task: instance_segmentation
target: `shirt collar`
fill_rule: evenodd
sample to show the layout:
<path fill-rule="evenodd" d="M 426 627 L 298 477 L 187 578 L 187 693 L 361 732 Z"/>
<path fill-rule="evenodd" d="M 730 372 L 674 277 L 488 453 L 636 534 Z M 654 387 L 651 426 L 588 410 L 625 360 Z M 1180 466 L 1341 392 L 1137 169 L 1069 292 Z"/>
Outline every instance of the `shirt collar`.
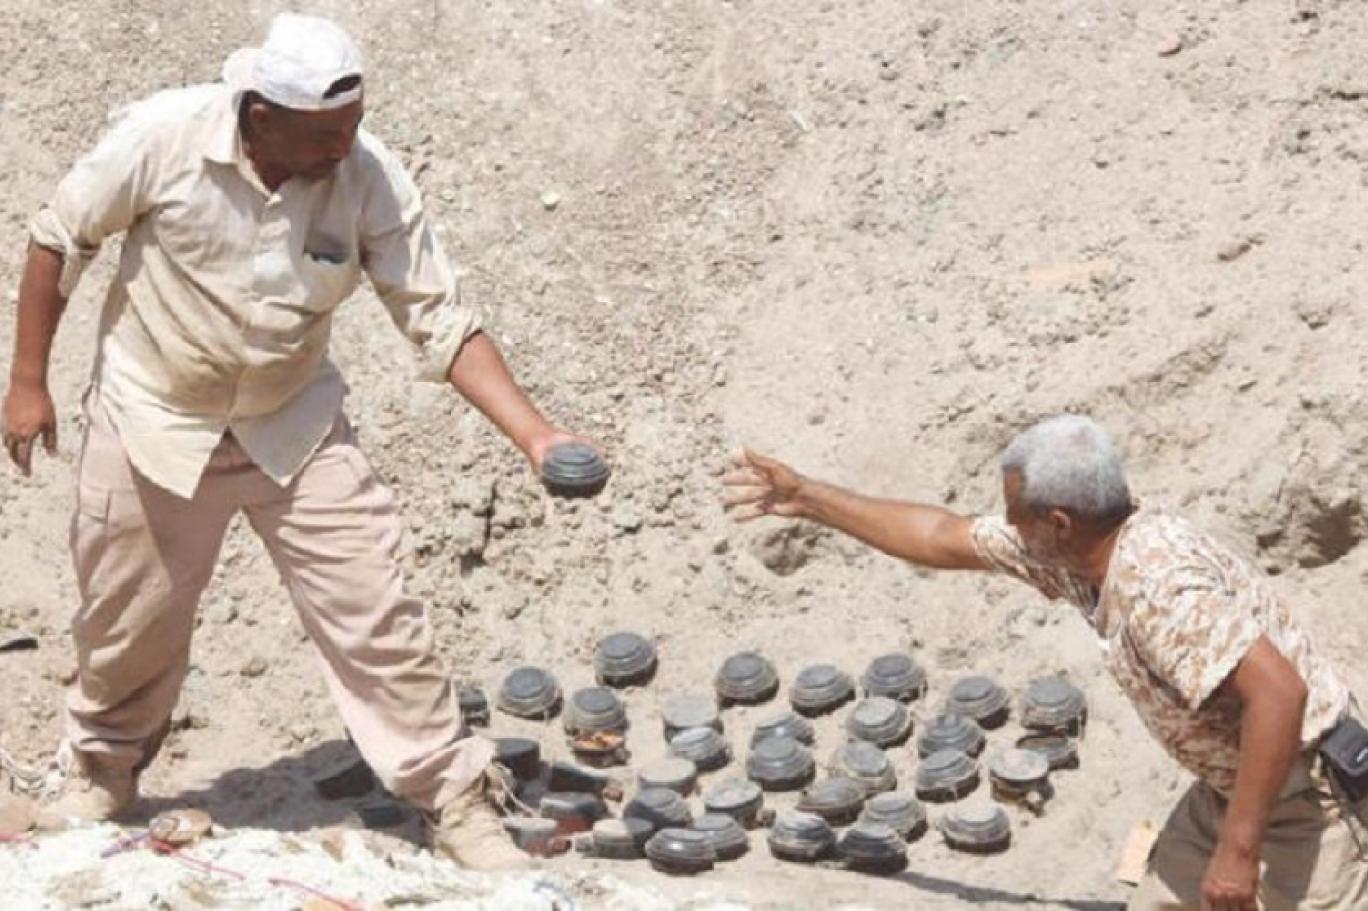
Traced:
<path fill-rule="evenodd" d="M 243 159 L 241 140 L 238 127 L 238 106 L 241 95 L 232 92 L 221 107 L 210 128 L 204 153 L 205 159 L 223 164 L 235 164 Z"/>

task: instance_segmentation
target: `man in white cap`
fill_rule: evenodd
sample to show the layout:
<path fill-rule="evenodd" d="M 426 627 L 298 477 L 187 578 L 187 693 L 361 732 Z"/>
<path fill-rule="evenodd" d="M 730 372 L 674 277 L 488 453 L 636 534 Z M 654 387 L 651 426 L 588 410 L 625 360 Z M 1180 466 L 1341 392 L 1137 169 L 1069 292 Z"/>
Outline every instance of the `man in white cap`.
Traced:
<path fill-rule="evenodd" d="M 47 386 L 49 354 L 59 319 L 83 269 L 107 237 L 125 234 L 119 269 L 106 298 L 90 390 L 71 541 L 82 604 L 72 623 L 79 670 L 67 704 L 66 785 L 51 815 L 104 820 L 125 811 L 136 798 L 138 777 L 160 746 L 188 667 L 193 614 L 232 516 L 242 511 L 265 544 L 320 655 L 330 691 L 363 755 L 389 789 L 430 814 L 435 845 L 471 868 L 494 869 L 520 861 L 490 804 L 492 744 L 464 731 L 450 680 L 437 658 L 426 610 L 404 593 L 397 553 L 400 530 L 393 497 L 364 459 L 342 410 L 344 382 L 326 355 L 333 312 L 365 275 L 418 356 L 421 379 L 449 382 L 514 442 L 536 469 L 552 446 L 574 438 L 547 423 L 516 383 L 474 311 L 464 304 L 413 181 L 393 154 L 359 126 L 363 111 L 363 60 L 351 37 L 328 20 L 284 14 L 273 21 L 264 46 L 232 54 L 224 69 L 225 83 L 166 91 L 131 107 L 92 152 L 76 164 L 35 219 L 19 297 L 15 353 L 4 408 L 4 442 L 13 461 L 27 474 L 35 439 L 55 450 L 57 421 Z"/>

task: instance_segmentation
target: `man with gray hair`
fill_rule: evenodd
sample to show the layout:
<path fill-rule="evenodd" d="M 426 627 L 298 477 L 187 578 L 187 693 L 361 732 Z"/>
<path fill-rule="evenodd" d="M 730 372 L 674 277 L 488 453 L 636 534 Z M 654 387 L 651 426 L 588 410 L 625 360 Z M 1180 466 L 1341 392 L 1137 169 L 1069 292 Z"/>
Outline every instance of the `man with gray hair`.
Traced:
<path fill-rule="evenodd" d="M 892 555 L 929 568 L 995 570 L 1027 582 L 1051 599 L 1065 598 L 1081 611 L 1102 644 L 1104 662 L 1156 740 L 1198 779 L 1176 807 L 1151 852 L 1147 873 L 1130 901 L 1132 909 L 1343 909 L 1368 907 L 1368 858 L 1362 821 L 1368 814 L 1368 735 L 1351 714 L 1352 696 L 1257 569 L 1176 515 L 1133 504 L 1116 447 L 1103 429 L 1087 417 L 1064 415 L 1044 420 L 1015 437 L 1001 459 L 1006 516 L 965 517 L 936 506 L 867 497 L 804 477 L 778 461 L 743 450 L 737 470 L 725 476 L 726 502 L 739 522 L 767 515 L 811 519 L 848 534 Z"/>
<path fill-rule="evenodd" d="M 387 788 L 429 814 L 435 845 L 469 868 L 494 869 L 522 862 L 490 804 L 494 745 L 463 727 L 450 675 L 439 659 L 425 608 L 405 593 L 398 552 L 401 528 L 393 496 L 363 455 L 342 409 L 345 384 L 326 353 L 334 311 L 367 277 L 395 325 L 412 342 L 420 379 L 448 383 L 486 415 L 538 470 L 551 447 L 576 439 L 550 424 L 528 400 L 460 291 L 411 177 L 384 144 L 363 129 L 363 59 L 351 37 L 328 20 L 284 13 L 273 21 L 264 45 L 235 52 L 224 67 L 224 82 L 162 92 L 131 107 L 102 141 L 61 180 L 52 202 L 36 216 L 19 296 L 15 352 L 4 407 L 4 444 L 17 467 L 28 473 L 34 441 L 55 449 L 57 423 L 46 375 L 57 323 L 83 269 L 107 238 L 125 235 L 119 269 L 106 297 L 86 412 L 70 541 L 82 603 L 71 623 L 79 671 L 67 701 L 66 788 L 45 814 L 52 818 L 111 819 L 136 800 L 139 775 L 158 753 L 189 665 L 193 617 L 231 519 L 241 511 L 264 543 L 321 658 L 330 693 L 361 752 Z"/>

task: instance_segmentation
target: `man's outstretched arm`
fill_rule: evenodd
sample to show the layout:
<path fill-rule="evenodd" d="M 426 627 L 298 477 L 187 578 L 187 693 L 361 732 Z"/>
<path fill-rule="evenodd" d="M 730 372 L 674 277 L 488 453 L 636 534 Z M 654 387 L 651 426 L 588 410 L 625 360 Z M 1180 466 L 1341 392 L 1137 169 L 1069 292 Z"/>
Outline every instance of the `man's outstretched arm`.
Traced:
<path fill-rule="evenodd" d="M 486 333 L 478 331 L 466 340 L 451 365 L 447 378 L 457 391 L 481 412 L 524 454 L 538 471 L 549 449 L 559 443 L 584 439 L 557 429 L 541 414 L 515 379 L 495 344 Z"/>
<path fill-rule="evenodd" d="M 890 555 L 926 567 L 942 569 L 990 569 L 973 544 L 971 534 L 972 520 L 938 506 L 869 497 L 805 477 L 779 461 L 746 450 L 737 458 L 737 468 L 723 479 L 728 491 L 724 502 L 738 522 L 769 515 L 808 519 L 846 533 Z"/>

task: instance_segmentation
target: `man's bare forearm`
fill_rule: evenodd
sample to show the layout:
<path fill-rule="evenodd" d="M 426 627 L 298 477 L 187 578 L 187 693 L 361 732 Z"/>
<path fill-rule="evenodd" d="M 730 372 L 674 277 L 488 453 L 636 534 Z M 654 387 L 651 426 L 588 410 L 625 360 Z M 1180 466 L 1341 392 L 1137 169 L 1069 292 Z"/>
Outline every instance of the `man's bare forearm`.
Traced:
<path fill-rule="evenodd" d="M 536 408 L 515 379 L 494 343 L 484 332 L 477 332 L 464 343 L 450 369 L 448 378 L 457 391 L 479 410 L 523 452 L 531 457 L 534 453 L 536 441 L 552 433 L 554 429 Z"/>
<path fill-rule="evenodd" d="M 804 478 L 800 485 L 797 497 L 802 516 L 850 535 L 892 556 L 927 567 L 945 569 L 983 569 L 987 567 L 972 546 L 969 530 L 971 520 L 938 506 L 869 497 L 828 484 Z"/>
<path fill-rule="evenodd" d="M 14 352 L 10 375 L 11 385 L 46 389 L 52 345 L 66 302 L 58 289 L 63 263 L 61 254 L 32 243 L 29 248 L 19 290 Z"/>
<path fill-rule="evenodd" d="M 1249 683 L 1241 694 L 1243 702 L 1241 725 L 1239 763 L 1234 788 L 1219 839 L 1232 849 L 1248 856 L 1258 856 L 1268 820 L 1300 751 L 1300 734 L 1307 694 L 1306 686 L 1293 671 Z M 1274 646 L 1261 639 L 1255 648 L 1273 650 Z M 1286 663 L 1280 654 L 1276 660 Z"/>

